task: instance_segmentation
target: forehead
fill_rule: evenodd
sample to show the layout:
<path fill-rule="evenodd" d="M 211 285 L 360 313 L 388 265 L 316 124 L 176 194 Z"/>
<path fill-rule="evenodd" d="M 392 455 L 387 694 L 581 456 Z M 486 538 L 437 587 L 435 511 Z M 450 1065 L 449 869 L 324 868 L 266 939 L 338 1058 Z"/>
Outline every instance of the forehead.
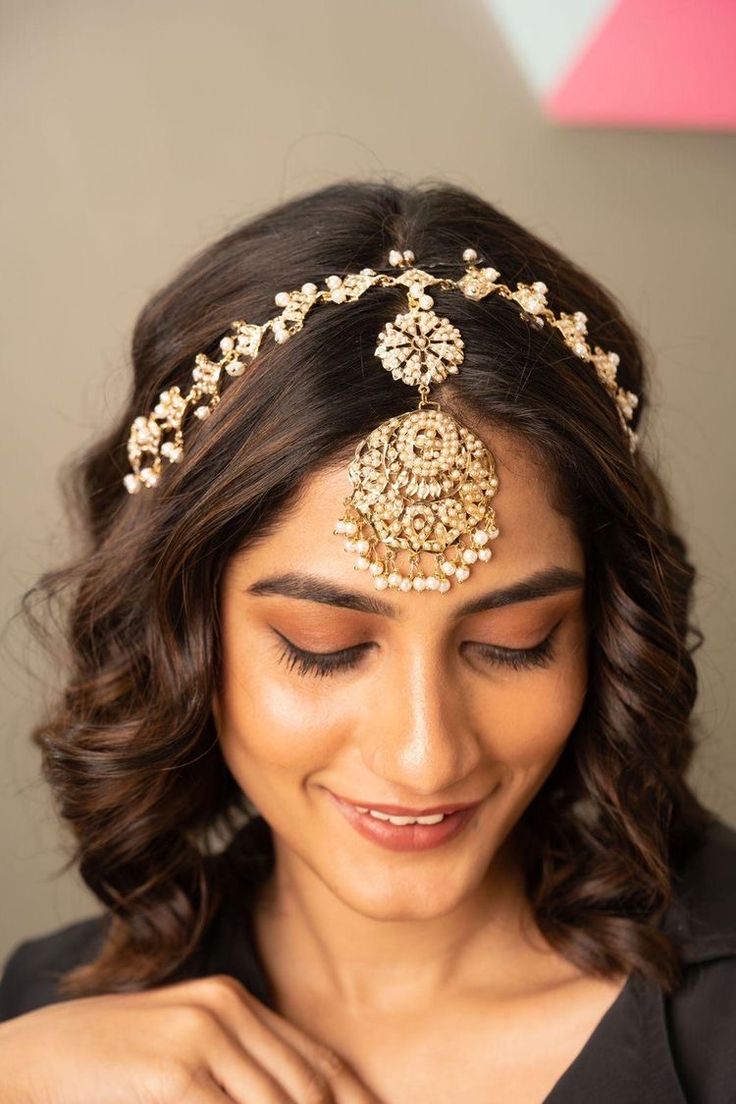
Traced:
<path fill-rule="evenodd" d="M 461 584 L 454 582 L 446 595 L 435 592 L 400 592 L 393 589 L 377 591 L 369 574 L 354 569 L 355 555 L 343 549 L 344 536 L 334 534 L 335 525 L 353 488 L 347 472 L 348 461 L 312 474 L 284 511 L 277 525 L 268 535 L 233 559 L 228 570 L 229 579 L 245 589 L 264 577 L 284 572 L 301 572 L 328 578 L 340 587 L 378 598 L 381 603 L 395 606 L 400 613 L 425 614 L 440 609 L 451 615 L 460 604 L 495 587 L 503 587 L 553 565 L 584 573 L 584 552 L 569 520 L 555 509 L 551 500 L 552 479 L 544 467 L 525 444 L 506 430 L 479 434 L 494 457 L 499 484 L 493 503 L 500 536 L 492 542 L 492 560 L 473 564 L 469 578 Z M 422 552 L 421 565 L 426 572 L 434 569 L 434 558 Z M 399 553 L 399 564 L 408 567 L 406 553 Z"/>

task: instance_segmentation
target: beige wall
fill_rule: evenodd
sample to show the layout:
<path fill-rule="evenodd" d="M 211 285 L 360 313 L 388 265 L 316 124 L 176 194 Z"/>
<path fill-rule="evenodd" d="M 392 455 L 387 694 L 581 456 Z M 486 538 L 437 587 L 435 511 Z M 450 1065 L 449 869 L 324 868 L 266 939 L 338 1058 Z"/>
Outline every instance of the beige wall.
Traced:
<path fill-rule="evenodd" d="M 16 942 L 98 909 L 72 872 L 51 880 L 64 854 L 27 732 L 45 688 L 23 674 L 26 662 L 39 663 L 14 615 L 19 595 L 42 569 L 64 556 L 64 530 L 56 479 L 60 463 L 109 421 L 126 384 L 128 344 L 133 317 L 151 292 L 196 248 L 241 220 L 286 197 L 340 177 L 391 174 L 401 182 L 436 175 L 472 188 L 556 244 L 607 284 L 642 330 L 655 356 L 657 413 L 652 442 L 679 506 L 684 531 L 699 569 L 698 613 L 707 641 L 698 658 L 703 687 L 699 711 L 707 738 L 693 777 L 709 805 L 736 823 L 736 747 L 731 686 L 736 675 L 736 615 L 731 570 L 736 554 L 732 482 L 736 377 L 733 355 L 736 158 L 734 135 L 559 129 L 544 122 L 480 0 L 282 1 L 276 4 L 244 0 L 4 0 L 0 64 L 4 200 L 2 213 L 3 421 L 2 657 L 2 893 L 0 954 Z"/>

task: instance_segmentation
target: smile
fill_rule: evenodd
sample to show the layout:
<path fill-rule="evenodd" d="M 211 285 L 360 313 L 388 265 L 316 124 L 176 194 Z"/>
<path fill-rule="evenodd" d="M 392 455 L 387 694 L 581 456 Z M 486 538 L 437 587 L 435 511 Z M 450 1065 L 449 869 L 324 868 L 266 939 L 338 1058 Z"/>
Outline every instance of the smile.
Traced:
<path fill-rule="evenodd" d="M 331 800 L 347 821 L 364 837 L 390 850 L 401 851 L 421 851 L 430 849 L 446 843 L 455 838 L 464 828 L 482 803 L 481 801 L 458 807 L 446 806 L 447 812 L 432 812 L 413 816 L 396 814 L 353 804 L 328 790 Z"/>

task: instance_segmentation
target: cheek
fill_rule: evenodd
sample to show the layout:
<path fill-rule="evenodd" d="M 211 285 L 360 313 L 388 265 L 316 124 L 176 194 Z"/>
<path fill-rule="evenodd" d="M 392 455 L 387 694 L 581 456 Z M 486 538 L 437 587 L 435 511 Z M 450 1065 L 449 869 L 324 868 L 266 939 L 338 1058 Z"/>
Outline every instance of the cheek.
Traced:
<path fill-rule="evenodd" d="M 328 754 L 336 739 L 336 731 L 349 730 L 348 718 L 340 725 L 338 707 L 339 697 L 329 693 L 329 681 L 302 679 L 270 659 L 267 664 L 260 665 L 250 658 L 248 648 L 237 646 L 225 654 L 222 688 L 218 698 L 218 727 L 223 754 L 231 770 L 242 784 L 242 774 L 250 768 L 280 770 L 299 774 L 319 766 Z"/>
<path fill-rule="evenodd" d="M 494 701 L 489 707 L 489 716 L 493 716 L 493 724 L 490 730 L 494 754 L 512 770 L 541 773 L 550 768 L 562 750 L 583 706 L 587 687 L 587 663 L 584 646 L 566 648 L 558 661 L 526 678 L 522 677 L 516 682 L 511 678 L 505 692 L 494 693 Z"/>

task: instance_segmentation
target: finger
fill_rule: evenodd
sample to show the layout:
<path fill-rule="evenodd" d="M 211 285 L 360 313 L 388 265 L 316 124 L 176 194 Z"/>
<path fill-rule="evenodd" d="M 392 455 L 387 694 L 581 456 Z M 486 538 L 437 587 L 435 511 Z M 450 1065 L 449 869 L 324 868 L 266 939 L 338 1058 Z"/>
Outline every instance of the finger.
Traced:
<path fill-rule="evenodd" d="M 278 1075 L 274 1076 L 257 1061 L 254 1056 L 237 1041 L 227 1029 L 221 1029 L 214 1041 L 208 1044 L 205 1055 L 208 1071 L 215 1086 L 224 1091 L 225 1099 L 243 1104 L 310 1104 L 310 1099 L 316 1104 L 321 1104 L 321 1100 L 317 1095 L 297 1097 L 288 1092 Z"/>
<path fill-rule="evenodd" d="M 374 1094 L 342 1057 L 324 1043 L 310 1036 L 267 1007 L 249 992 L 241 982 L 226 973 L 194 979 L 189 979 L 149 992 L 153 1001 L 169 1003 L 174 992 L 187 1002 L 200 1003 L 214 1012 L 253 1057 L 302 1104 L 382 1104 L 380 1098 Z"/>
<path fill-rule="evenodd" d="M 317 1062 L 319 1044 L 304 1037 L 301 1047 L 296 1047 L 266 1024 L 261 1015 L 266 1008 L 235 979 L 227 975 L 214 975 L 207 978 L 197 979 L 198 984 L 190 986 L 186 995 L 186 1006 L 202 1008 L 215 1016 L 241 1054 L 245 1052 L 272 1081 L 299 1104 L 338 1104 L 324 1070 L 325 1062 Z M 261 1104 L 260 1097 L 255 1097 L 252 1104 Z"/>
<path fill-rule="evenodd" d="M 234 1097 L 217 1082 L 207 1070 L 202 1068 L 191 1074 L 182 1085 L 177 1085 L 175 1098 L 177 1104 L 234 1104 L 234 1100 L 239 1104 L 245 1104 L 245 1098 Z M 260 1098 L 252 1098 L 246 1103 L 251 1104 L 255 1099 L 260 1104 Z"/>
<path fill-rule="evenodd" d="M 381 1100 L 360 1077 L 344 1058 L 331 1048 L 308 1035 L 294 1025 L 265 1006 L 261 1006 L 258 1010 L 266 1025 L 284 1041 L 297 1049 L 320 1070 L 325 1077 L 332 1090 L 335 1104 L 382 1104 Z"/>

